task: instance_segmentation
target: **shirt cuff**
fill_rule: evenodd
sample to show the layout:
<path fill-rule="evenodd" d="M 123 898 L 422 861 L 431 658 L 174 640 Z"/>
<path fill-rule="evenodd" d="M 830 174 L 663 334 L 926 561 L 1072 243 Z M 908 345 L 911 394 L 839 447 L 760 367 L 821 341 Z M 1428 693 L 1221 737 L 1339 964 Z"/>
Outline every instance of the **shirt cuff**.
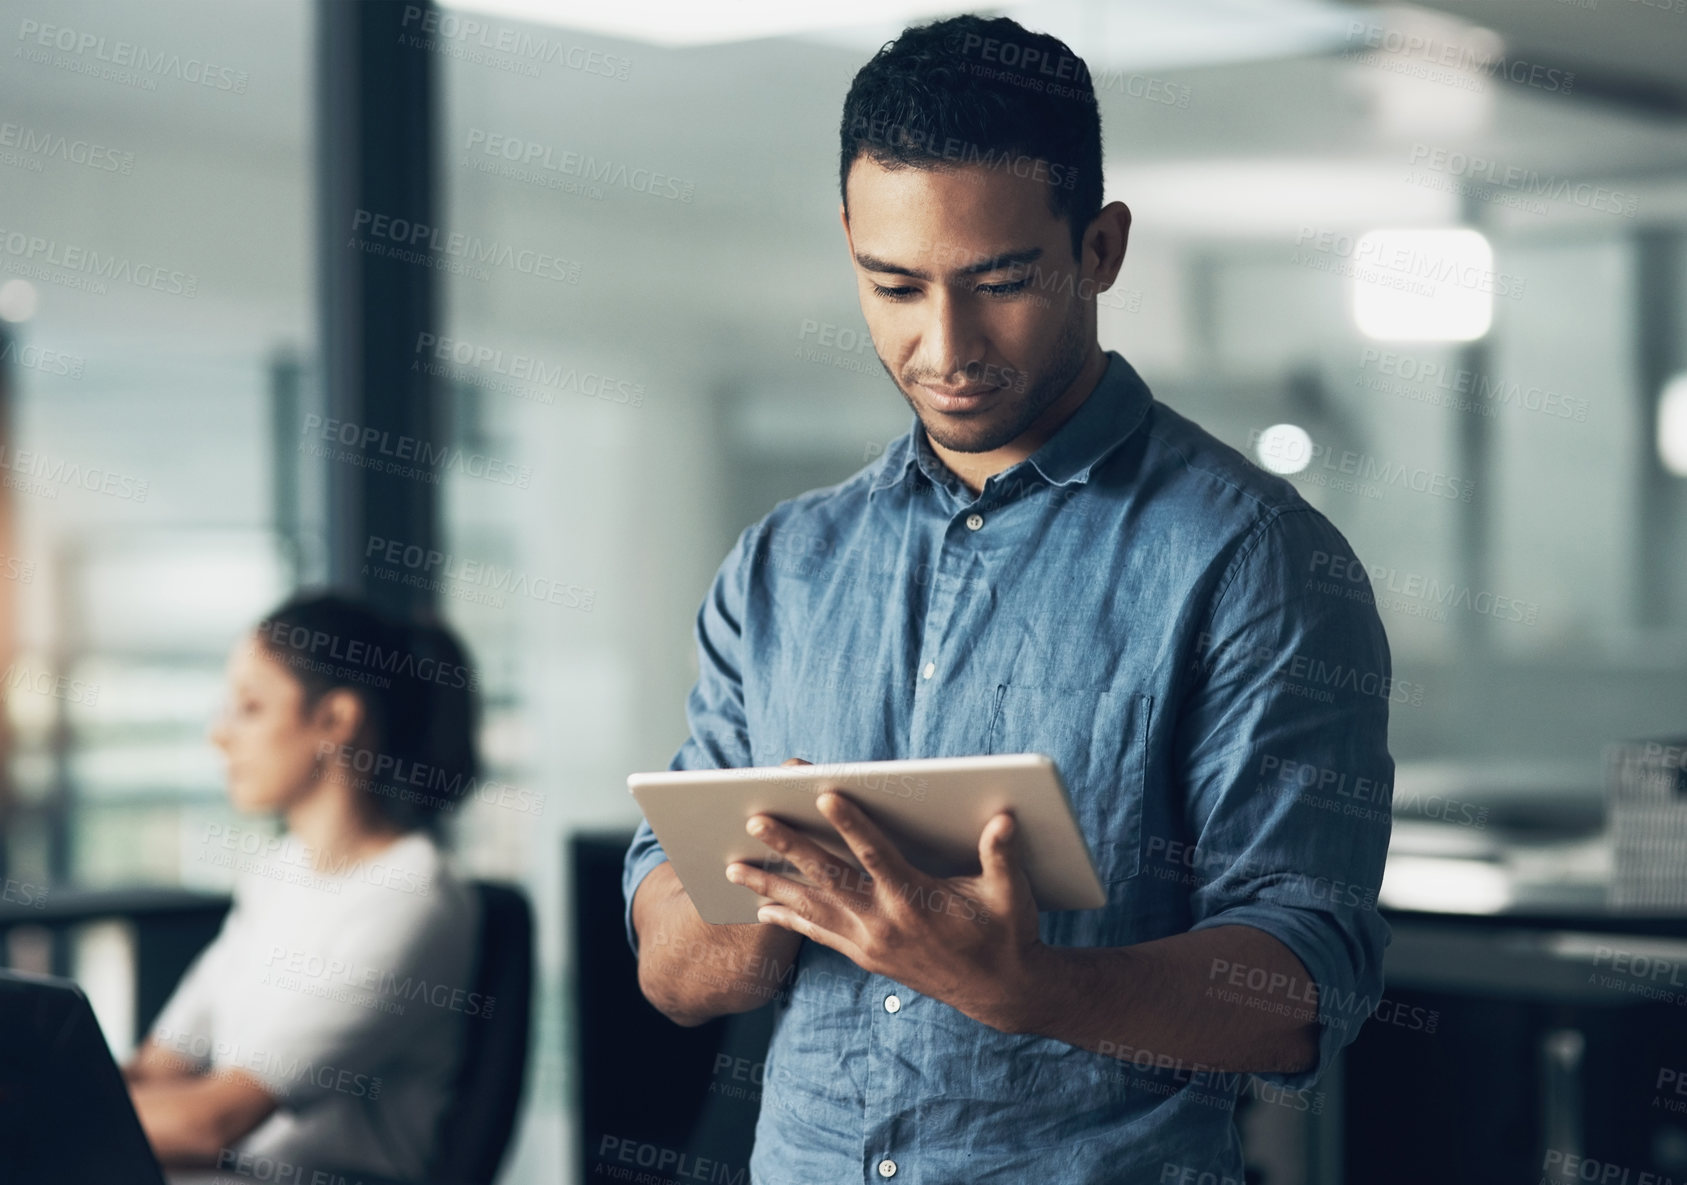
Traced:
<path fill-rule="evenodd" d="M 650 871 L 669 858 L 646 824 L 636 836 L 624 861 L 623 875 L 624 919 L 627 939 L 636 961 L 639 951 L 638 939 L 633 922 L 633 901 L 639 886 Z"/>
<path fill-rule="evenodd" d="M 1374 954 L 1357 960 L 1342 927 L 1335 917 L 1319 912 L 1255 904 L 1235 907 L 1200 920 L 1191 931 L 1226 925 L 1245 925 L 1270 934 L 1299 959 L 1312 983 L 1317 985 L 1319 1034 L 1316 1060 L 1311 1068 L 1301 1072 L 1254 1072 L 1255 1077 L 1297 1092 L 1312 1087 L 1343 1047 L 1353 1040 L 1367 1016 L 1378 1004 L 1382 989 L 1381 954 L 1389 939 L 1388 925 L 1373 911 L 1355 918 L 1363 942 Z M 1284 1004 L 1305 999 L 1304 988 L 1298 994 L 1285 990 Z"/>

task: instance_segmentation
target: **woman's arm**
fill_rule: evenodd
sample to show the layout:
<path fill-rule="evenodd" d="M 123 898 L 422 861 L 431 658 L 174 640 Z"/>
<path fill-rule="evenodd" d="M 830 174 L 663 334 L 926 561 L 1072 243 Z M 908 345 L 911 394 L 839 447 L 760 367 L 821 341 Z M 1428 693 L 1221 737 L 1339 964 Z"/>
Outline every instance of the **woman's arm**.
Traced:
<path fill-rule="evenodd" d="M 170 1050 L 150 1036 L 142 1043 L 122 1069 L 124 1080 L 131 1085 L 141 1083 L 183 1079 L 197 1075 L 201 1069 L 201 1063 Z"/>
<path fill-rule="evenodd" d="M 212 1041 L 214 1003 L 219 992 L 227 988 L 231 935 L 237 932 L 243 913 L 236 902 L 213 940 L 195 957 L 129 1061 L 122 1068 L 123 1077 L 129 1084 L 152 1081 L 182 1080 L 207 1070 Z"/>
<path fill-rule="evenodd" d="M 182 1078 L 144 1080 L 131 1086 L 131 1096 L 144 1131 L 159 1161 L 171 1167 L 216 1165 L 225 1150 L 250 1132 L 276 1109 L 276 1101 L 255 1078 L 238 1069 Z"/>

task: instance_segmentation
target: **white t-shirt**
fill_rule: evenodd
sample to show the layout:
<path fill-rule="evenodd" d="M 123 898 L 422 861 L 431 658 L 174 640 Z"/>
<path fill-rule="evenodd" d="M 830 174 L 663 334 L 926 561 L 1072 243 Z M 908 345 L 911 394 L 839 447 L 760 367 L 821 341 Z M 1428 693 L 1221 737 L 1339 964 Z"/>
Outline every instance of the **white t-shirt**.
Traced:
<path fill-rule="evenodd" d="M 452 876 L 433 840 L 420 832 L 405 836 L 367 861 L 322 872 L 313 869 L 310 850 L 289 833 L 270 851 L 242 857 L 232 909 L 215 941 L 197 958 L 151 1029 L 157 1044 L 212 1069 L 246 1069 L 278 1100 L 278 1110 L 222 1156 L 221 1167 L 279 1179 L 310 1180 L 313 1170 L 349 1170 L 409 1179 L 426 1176 L 435 1153 L 435 1133 L 472 1026 L 486 1022 L 497 1001 L 482 998 L 472 982 L 479 912 L 467 889 Z"/>

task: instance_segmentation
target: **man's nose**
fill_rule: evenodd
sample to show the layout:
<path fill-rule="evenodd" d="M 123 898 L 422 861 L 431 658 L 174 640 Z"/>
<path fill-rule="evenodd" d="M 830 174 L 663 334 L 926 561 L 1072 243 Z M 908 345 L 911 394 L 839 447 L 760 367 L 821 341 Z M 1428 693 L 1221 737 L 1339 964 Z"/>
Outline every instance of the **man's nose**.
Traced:
<path fill-rule="evenodd" d="M 930 375 L 935 382 L 965 384 L 974 380 L 969 374 L 969 364 L 983 356 L 983 343 L 976 314 L 965 299 L 939 290 L 928 303 L 929 319 L 922 335 L 919 373 Z"/>

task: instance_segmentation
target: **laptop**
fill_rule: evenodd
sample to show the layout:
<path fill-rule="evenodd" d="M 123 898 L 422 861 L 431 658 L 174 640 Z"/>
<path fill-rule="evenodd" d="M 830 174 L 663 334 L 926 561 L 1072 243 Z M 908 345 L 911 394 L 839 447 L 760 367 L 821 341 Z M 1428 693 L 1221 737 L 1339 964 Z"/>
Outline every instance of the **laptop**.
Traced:
<path fill-rule="evenodd" d="M 74 981 L 0 970 L 0 1149 L 0 1185 L 42 1185 L 49 1182 L 100 1182 L 106 1185 L 166 1185 L 166 1180 L 141 1127 L 124 1082 L 87 999 Z"/>
<path fill-rule="evenodd" d="M 306 1182 L 307 1178 L 266 1157 L 260 1157 L 251 1176 L 238 1166 L 224 1169 L 199 1168 L 164 1171 L 151 1150 L 122 1077 L 87 998 L 72 980 L 0 970 L 0 1185 L 245 1185 L 250 1182 Z M 373 1174 L 312 1171 L 307 1181 L 330 1185 L 404 1185 Z M 291 1178 L 277 1168 L 295 1172 Z"/>

